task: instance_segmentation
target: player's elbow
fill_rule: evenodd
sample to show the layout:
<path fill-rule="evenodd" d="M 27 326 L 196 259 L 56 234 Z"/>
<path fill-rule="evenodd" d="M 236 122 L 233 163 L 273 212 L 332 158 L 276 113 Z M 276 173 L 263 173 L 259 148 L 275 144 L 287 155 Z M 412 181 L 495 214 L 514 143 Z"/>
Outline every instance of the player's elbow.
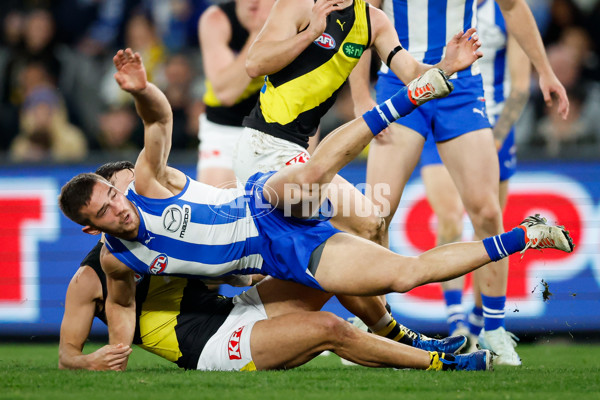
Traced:
<path fill-rule="evenodd" d="M 171 106 L 167 106 L 163 111 L 161 117 L 158 122 L 164 126 L 172 126 L 173 122 L 173 112 Z"/>
<path fill-rule="evenodd" d="M 256 61 L 249 58 L 247 58 L 245 66 L 246 67 L 246 71 L 249 77 L 253 79 L 258 77 L 262 75 L 262 69 L 260 63 L 256 62 Z"/>
<path fill-rule="evenodd" d="M 254 43 L 247 55 L 245 64 L 245 68 L 248 76 L 253 79 L 265 75 L 272 71 L 267 71 L 268 65 L 268 61 L 265 60 L 264 57 L 261 57 L 258 51 L 254 50 L 257 43 Z"/>

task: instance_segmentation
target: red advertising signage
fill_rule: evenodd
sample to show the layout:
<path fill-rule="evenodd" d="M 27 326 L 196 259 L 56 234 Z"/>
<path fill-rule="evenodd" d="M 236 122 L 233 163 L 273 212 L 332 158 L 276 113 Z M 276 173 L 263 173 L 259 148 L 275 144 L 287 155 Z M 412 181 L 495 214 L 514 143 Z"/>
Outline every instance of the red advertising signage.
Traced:
<path fill-rule="evenodd" d="M 38 317 L 40 309 L 39 298 L 39 268 L 38 241 L 55 239 L 58 235 L 59 228 L 57 202 L 57 184 L 51 179 L 39 179 L 0 179 L 0 321 L 18 321 L 22 322 L 35 321 Z"/>
<path fill-rule="evenodd" d="M 576 246 L 574 252 L 569 254 L 553 250 L 537 251 L 528 251 L 525 255 L 515 254 L 509 257 L 509 277 L 507 293 L 507 312 L 511 311 L 516 312 L 514 316 L 523 318 L 539 316 L 544 313 L 544 303 L 541 299 L 541 279 L 550 284 L 571 279 L 589 265 L 595 251 L 589 248 L 591 242 L 590 235 L 598 236 L 597 227 L 593 224 L 595 211 L 592 198 L 581 184 L 561 175 L 536 173 L 530 175 L 522 173 L 510 182 L 510 194 L 504 215 L 504 225 L 506 230 L 516 226 L 527 216 L 539 213 L 555 223 L 567 226 Z M 401 254 L 410 255 L 418 254 L 435 246 L 437 220 L 425 197 L 423 186 L 418 183 L 407 188 L 397 213 L 391 225 L 390 240 L 390 247 Z M 388 296 L 388 300 L 395 311 L 417 318 L 429 318 L 436 319 L 445 317 L 445 311 L 440 284 L 430 284 L 413 290 L 404 295 L 396 294 Z M 470 240 L 473 236 L 473 229 L 465 213 L 463 239 Z M 471 296 L 467 294 L 464 301 L 472 303 Z M 470 277 L 466 278 L 466 288 L 470 288 Z M 598 270 L 599 266 L 595 262 L 594 269 Z M 417 301 L 420 307 L 414 307 Z"/>

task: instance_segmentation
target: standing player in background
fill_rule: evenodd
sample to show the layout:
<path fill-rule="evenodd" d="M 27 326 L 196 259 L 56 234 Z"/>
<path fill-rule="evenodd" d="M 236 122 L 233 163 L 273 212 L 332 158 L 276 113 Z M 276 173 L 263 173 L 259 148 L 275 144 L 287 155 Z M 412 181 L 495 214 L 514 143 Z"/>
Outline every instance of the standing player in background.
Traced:
<path fill-rule="evenodd" d="M 388 227 L 398 206 L 404 187 L 416 165 L 426 137 L 432 133 L 441 157 L 455 184 L 478 237 L 493 236 L 503 231 L 502 213 L 499 201 L 499 170 L 493 136 L 486 113 L 482 81 L 477 62 L 471 67 L 451 76 L 455 89 L 448 98 L 430 102 L 388 128 L 389 133 L 374 141 L 370 148 L 367 172 L 367 183 L 371 186 L 383 183 L 390 184 L 390 194 L 380 205 L 391 206 L 391 212 L 386 218 Z M 418 60 L 427 63 L 437 63 L 445 53 L 447 38 L 457 32 L 476 26 L 476 0 L 453 1 L 439 0 L 424 3 L 420 0 L 385 0 L 383 9 L 394 24 L 401 44 Z M 530 10 L 524 0 L 499 0 L 498 3 L 506 20 L 507 27 L 527 54 L 540 76 L 540 86 L 547 104 L 552 104 L 552 94 L 559 98 L 558 112 L 564 119 L 568 115 L 569 105 L 565 89 L 556 77 L 549 64 L 540 35 Z M 485 266 L 477 275 L 484 309 L 485 340 L 499 356 L 499 364 L 516 365 L 521 364 L 510 337 L 504 330 L 504 313 L 508 272 L 508 259 Z M 377 89 L 377 100 L 385 99 L 404 85 L 402 77 L 398 77 L 384 64 L 379 74 Z M 352 93 L 358 112 L 369 109 L 374 103 L 368 96 L 368 83 L 365 63 L 362 76 L 352 79 Z"/>
<path fill-rule="evenodd" d="M 492 0 L 479 0 L 477 11 L 477 27 L 482 43 L 482 51 L 484 55 L 479 61 L 483 82 L 488 119 L 493 127 L 492 131 L 498 151 L 500 174 L 500 204 L 503 212 L 507 201 L 509 179 L 516 172 L 515 124 L 528 100 L 531 69 L 529 59 L 512 36 L 508 34 L 499 6 Z M 421 157 L 421 176 L 426 190 L 427 198 L 437 218 L 437 246 L 460 241 L 462 236 L 464 208 L 452 179 L 441 160 L 432 136 L 428 135 Z M 441 283 L 447 308 L 450 335 L 470 335 L 470 350 L 474 350 L 477 339 L 483 325 L 483 311 L 476 278 L 473 282 L 475 305 L 467 320 L 462 304 L 462 292 L 464 284 L 464 277 Z"/>
<path fill-rule="evenodd" d="M 391 69 L 408 82 L 432 67 L 417 61 L 401 47 L 392 25 L 384 13 L 361 0 L 280 0 L 273 6 L 270 15 L 247 56 L 247 69 L 251 76 L 267 75 L 256 106 L 244 121 L 245 130 L 237 146 L 234 167 L 237 178 L 244 182 L 254 173 L 278 170 L 287 165 L 305 163 L 311 157 L 307 149 L 309 138 L 316 133 L 321 118 L 333 104 L 339 91 L 366 48 L 373 46 L 388 62 Z M 331 220 L 337 228 L 386 246 L 385 234 L 386 228 L 380 211 L 352 185 L 337 175 L 331 185 L 334 208 L 339 211 Z M 373 331 L 393 339 L 416 345 L 430 345 L 435 342 L 398 324 L 384 308 L 385 300 L 376 298 L 358 298 L 338 296 L 347 309 L 380 307 L 380 320 L 364 321 Z M 469 48 L 460 49 L 456 46 L 458 37 L 470 37 L 474 30 L 462 34 L 457 30 L 449 41 L 447 55 L 436 65 L 448 73 L 467 67 L 480 55 Z M 452 352 L 462 345 L 462 338 L 449 347 L 444 350 Z M 343 197 L 345 203 L 335 201 Z"/>
<path fill-rule="evenodd" d="M 243 118 L 248 115 L 256 103 L 263 80 L 262 75 L 251 79 L 246 72 L 245 65 L 247 52 L 264 23 L 274 0 L 235 0 L 211 6 L 203 13 L 199 21 L 198 32 L 202 55 L 202 60 L 206 82 L 206 91 L 203 99 L 206 106 L 206 112 L 200 116 L 199 145 L 199 156 L 197 170 L 197 177 L 200 182 L 225 188 L 236 186 L 236 179 L 233 170 L 233 160 L 234 146 L 241 134 Z"/>

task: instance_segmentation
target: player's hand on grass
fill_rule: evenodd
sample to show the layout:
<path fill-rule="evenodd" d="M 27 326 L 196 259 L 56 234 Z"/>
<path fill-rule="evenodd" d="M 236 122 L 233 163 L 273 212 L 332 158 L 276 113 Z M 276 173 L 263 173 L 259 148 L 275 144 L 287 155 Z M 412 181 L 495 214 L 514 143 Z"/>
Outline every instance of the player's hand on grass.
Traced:
<path fill-rule="evenodd" d="M 131 353 L 133 348 L 121 344 L 115 345 L 106 345 L 96 351 L 97 352 L 92 353 L 94 357 L 91 363 L 92 370 L 105 370 L 124 371 L 127 365 L 128 357 Z"/>
<path fill-rule="evenodd" d="M 117 70 L 117 72 L 113 76 L 121 88 L 126 91 L 132 93 L 138 92 L 146 88 L 147 84 L 147 76 L 141 57 L 138 52 L 134 53 L 129 47 L 125 50 L 119 50 L 113 58 L 113 62 Z"/>

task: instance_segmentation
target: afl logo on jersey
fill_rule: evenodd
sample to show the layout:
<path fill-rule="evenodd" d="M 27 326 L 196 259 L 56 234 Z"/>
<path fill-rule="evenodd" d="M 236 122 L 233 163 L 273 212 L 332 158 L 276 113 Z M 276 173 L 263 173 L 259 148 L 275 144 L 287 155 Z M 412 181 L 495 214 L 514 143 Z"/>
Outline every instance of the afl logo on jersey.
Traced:
<path fill-rule="evenodd" d="M 322 48 L 330 50 L 335 49 L 336 45 L 336 43 L 333 37 L 326 33 L 324 33 L 313 42 Z"/>
<path fill-rule="evenodd" d="M 183 217 L 182 219 L 183 214 L 181 208 L 177 206 L 169 206 L 163 213 L 163 226 L 167 231 L 172 232 L 177 232 L 180 227 L 182 223 Z"/>
<path fill-rule="evenodd" d="M 159 255 L 154 259 L 150 265 L 149 270 L 150 273 L 156 275 L 162 273 L 166 268 L 168 263 L 168 259 L 167 255 L 163 253 Z"/>

